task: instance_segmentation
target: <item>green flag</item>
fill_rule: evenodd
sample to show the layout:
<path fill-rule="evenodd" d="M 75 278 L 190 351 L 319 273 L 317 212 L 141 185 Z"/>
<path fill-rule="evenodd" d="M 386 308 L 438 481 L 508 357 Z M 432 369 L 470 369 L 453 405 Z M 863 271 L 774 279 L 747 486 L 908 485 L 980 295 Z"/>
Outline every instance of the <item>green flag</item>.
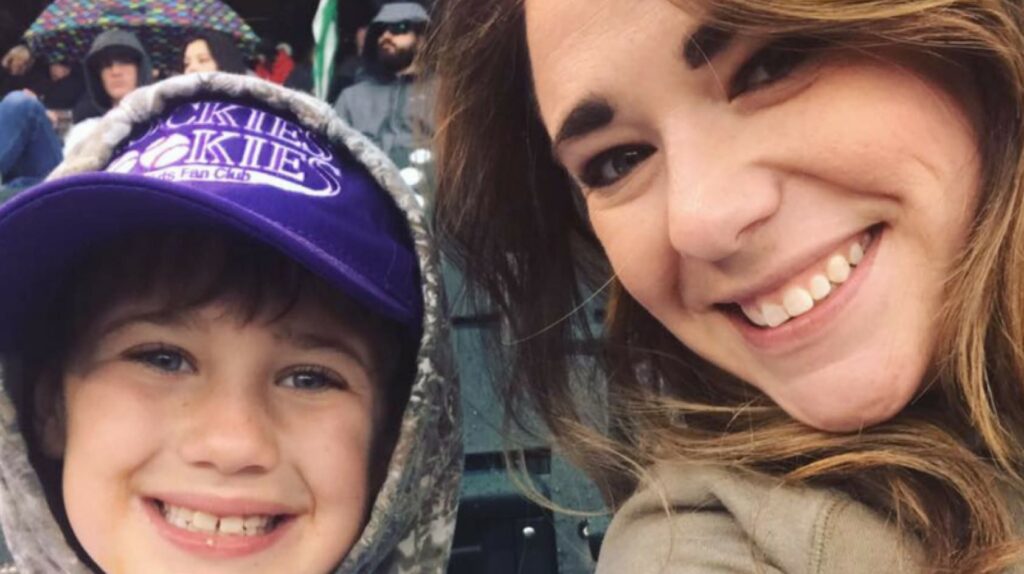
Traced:
<path fill-rule="evenodd" d="M 334 71 L 334 62 L 338 44 L 337 25 L 337 0 L 321 0 L 313 21 L 313 33 L 315 44 L 313 63 L 314 95 L 323 100 L 327 99 L 331 81 Z"/>

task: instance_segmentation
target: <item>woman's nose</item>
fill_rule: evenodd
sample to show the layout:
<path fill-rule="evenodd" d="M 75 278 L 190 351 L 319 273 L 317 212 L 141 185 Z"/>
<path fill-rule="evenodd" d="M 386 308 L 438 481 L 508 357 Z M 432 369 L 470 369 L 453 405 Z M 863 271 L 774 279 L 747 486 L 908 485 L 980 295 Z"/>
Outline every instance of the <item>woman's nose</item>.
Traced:
<path fill-rule="evenodd" d="M 186 421 L 180 448 L 182 458 L 189 464 L 210 468 L 226 475 L 242 473 L 259 473 L 269 471 L 279 462 L 279 449 L 271 415 L 263 397 L 250 389 L 238 389 L 225 385 L 220 389 L 216 383 L 211 383 L 210 388 L 181 408 L 179 413 Z"/>
<path fill-rule="evenodd" d="M 667 202 L 667 222 L 671 245 L 680 255 L 711 262 L 720 261 L 741 250 L 750 234 L 779 211 L 782 198 L 779 178 L 768 168 L 728 159 L 722 161 L 674 162 L 669 158 Z"/>

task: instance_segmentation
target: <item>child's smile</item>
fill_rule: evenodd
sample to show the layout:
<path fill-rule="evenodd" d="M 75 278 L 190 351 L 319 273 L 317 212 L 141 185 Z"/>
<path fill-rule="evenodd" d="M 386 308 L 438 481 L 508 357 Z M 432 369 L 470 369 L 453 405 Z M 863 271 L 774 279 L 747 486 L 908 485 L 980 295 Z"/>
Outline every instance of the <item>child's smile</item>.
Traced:
<path fill-rule="evenodd" d="M 98 320 L 89 344 L 75 357 L 64 384 L 67 418 L 64 489 L 68 517 L 83 545 L 105 572 L 286 572 L 323 574 L 339 562 L 360 534 L 372 497 L 370 470 L 379 397 L 371 346 L 338 313 L 306 297 L 282 317 L 242 321 L 228 304 L 209 304 L 194 311 L 162 313 L 138 304 L 118 304 Z"/>
<path fill-rule="evenodd" d="M 188 552 L 209 556 L 236 557 L 259 552 L 273 544 L 284 534 L 296 515 L 283 506 L 254 500 L 213 498 L 187 495 L 166 495 L 159 498 L 152 498 L 145 501 L 146 510 L 159 532 L 171 542 Z M 167 500 L 173 500 L 181 505 L 172 504 Z"/>

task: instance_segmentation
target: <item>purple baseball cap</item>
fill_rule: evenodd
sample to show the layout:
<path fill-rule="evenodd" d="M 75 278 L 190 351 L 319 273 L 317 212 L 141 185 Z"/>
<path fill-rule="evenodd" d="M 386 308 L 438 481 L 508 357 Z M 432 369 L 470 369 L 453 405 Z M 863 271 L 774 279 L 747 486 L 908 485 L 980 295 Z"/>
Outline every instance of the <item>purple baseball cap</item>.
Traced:
<path fill-rule="evenodd" d="M 346 148 L 336 147 L 286 113 L 257 102 L 208 95 L 182 101 L 147 123 L 141 125 L 117 148 L 104 171 L 87 172 L 49 181 L 22 193 L 0 207 L 0 352 L 15 349 L 23 326 L 51 300 L 76 258 L 92 247 L 125 233 L 169 227 L 213 227 L 237 232 L 274 247 L 371 310 L 417 332 L 423 316 L 418 260 L 404 213 Z"/>

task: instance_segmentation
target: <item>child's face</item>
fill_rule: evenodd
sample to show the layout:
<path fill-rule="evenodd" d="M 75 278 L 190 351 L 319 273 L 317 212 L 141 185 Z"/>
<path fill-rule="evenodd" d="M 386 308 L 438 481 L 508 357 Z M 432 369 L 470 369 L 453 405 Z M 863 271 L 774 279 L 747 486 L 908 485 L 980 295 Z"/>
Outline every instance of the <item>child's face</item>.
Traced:
<path fill-rule="evenodd" d="M 119 304 L 99 318 L 86 347 L 76 354 L 64 377 L 66 432 L 63 484 L 66 510 L 74 533 L 89 554 L 106 573 L 278 572 L 324 574 L 342 559 L 360 534 L 371 496 L 369 470 L 379 396 L 370 342 L 320 305 L 302 300 L 282 319 L 242 322 L 219 304 L 176 315 L 159 315 L 139 303 Z"/>

